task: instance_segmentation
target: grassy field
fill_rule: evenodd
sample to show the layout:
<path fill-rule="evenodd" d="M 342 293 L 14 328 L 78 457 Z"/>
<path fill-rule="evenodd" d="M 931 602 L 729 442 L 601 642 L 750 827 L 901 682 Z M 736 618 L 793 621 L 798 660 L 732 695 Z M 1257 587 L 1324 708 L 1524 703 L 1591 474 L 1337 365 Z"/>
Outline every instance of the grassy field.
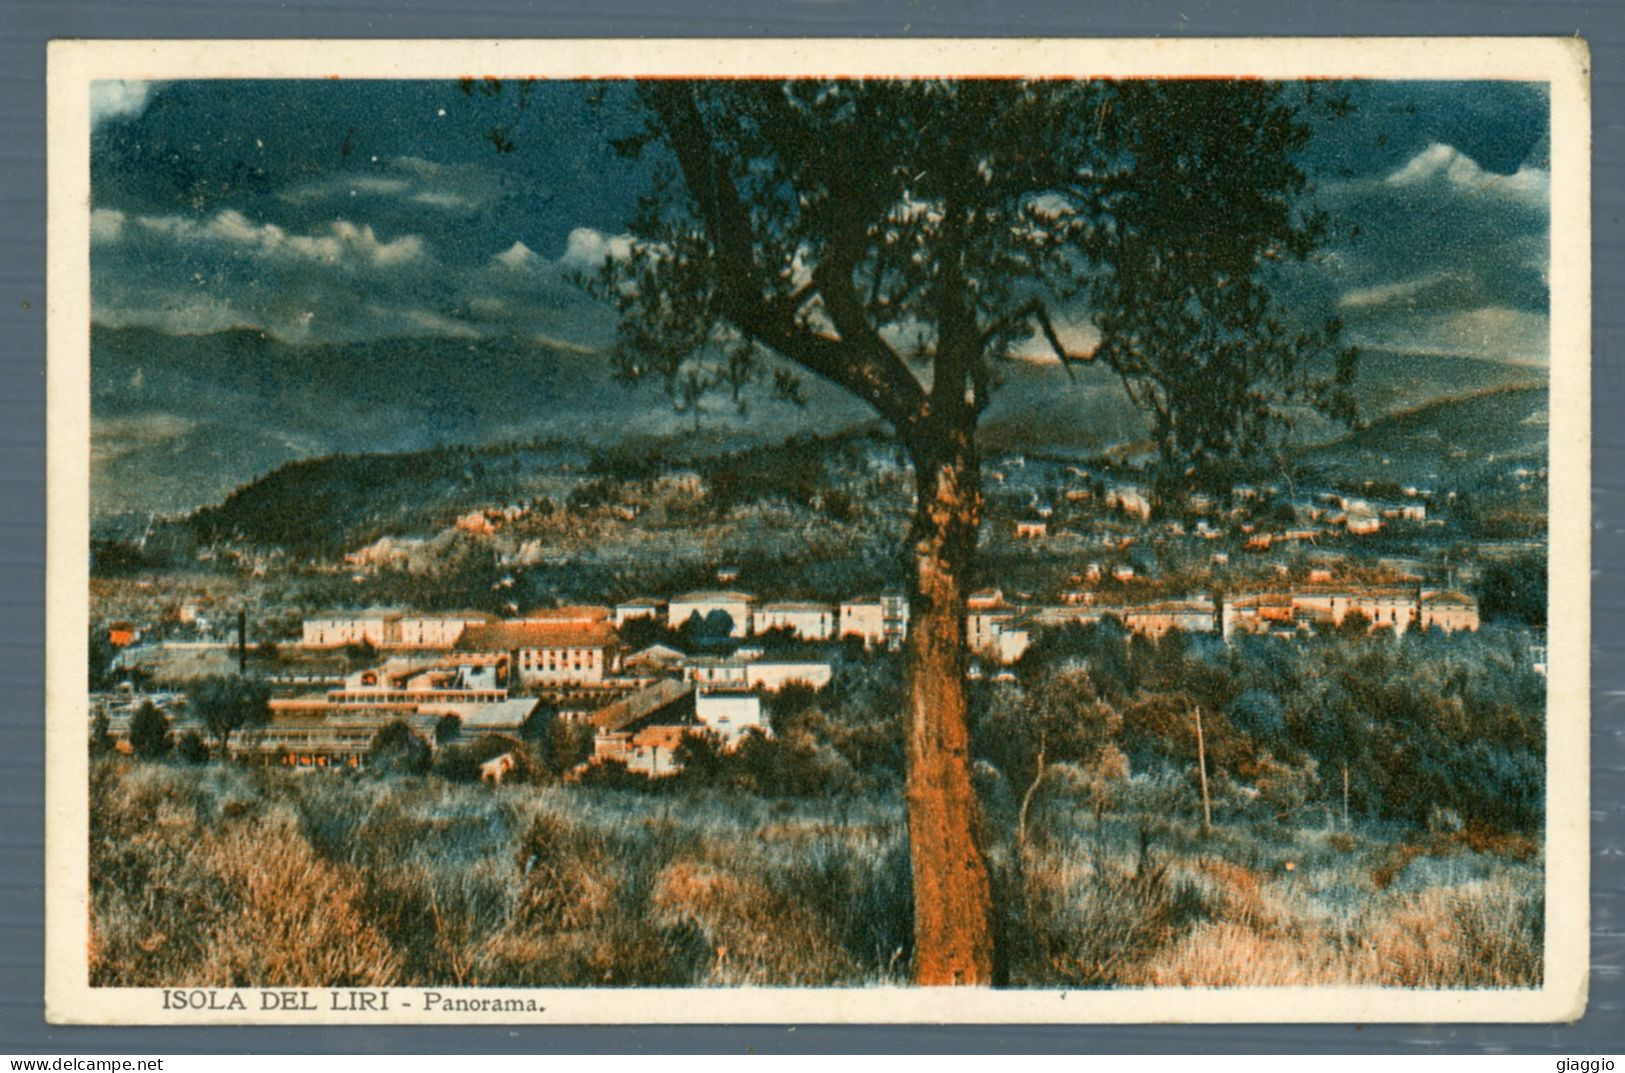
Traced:
<path fill-rule="evenodd" d="M 91 787 L 92 983 L 99 986 L 586 986 L 877 985 L 907 982 L 910 969 L 910 895 L 902 804 L 893 795 L 777 801 L 712 791 L 654 795 L 603 787 L 516 786 L 493 789 L 417 777 L 361 778 L 106 759 L 95 762 Z M 1033 812 L 1022 852 L 1001 822 L 1000 787 L 984 787 L 999 911 L 1000 974 L 1012 986 L 1079 987 L 1302 985 L 1391 985 L 1423 988 L 1532 986 L 1541 981 L 1542 871 L 1537 845 L 1527 838 L 1355 827 L 1351 832 L 1251 823 L 1200 836 L 1178 787 L 1146 776 L 1120 780 L 1108 807 L 1057 772 Z"/>

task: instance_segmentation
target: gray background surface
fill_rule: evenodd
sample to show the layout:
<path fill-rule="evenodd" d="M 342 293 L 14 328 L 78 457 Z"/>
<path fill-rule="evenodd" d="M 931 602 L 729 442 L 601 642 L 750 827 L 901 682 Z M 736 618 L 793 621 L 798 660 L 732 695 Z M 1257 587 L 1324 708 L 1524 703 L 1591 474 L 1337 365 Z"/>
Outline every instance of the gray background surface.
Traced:
<path fill-rule="evenodd" d="M 0 1054 L 291 1052 L 802 1051 L 1388 1052 L 1553 1052 L 1577 1055 L 1625 1051 L 1625 726 L 1625 353 L 1625 235 L 1620 225 L 1625 174 L 1625 5 L 1597 2 L 1210 0 L 960 0 L 762 0 L 731 5 L 715 0 L 214 0 L 0 0 Z M 1588 38 L 1593 53 L 1594 373 L 1592 843 L 1592 984 L 1589 1011 L 1570 1026 L 1195 1026 L 558 1028 L 552 1027 L 289 1029 L 63 1028 L 43 1022 L 43 659 L 44 481 L 45 41 L 58 37 L 154 37 L 1005 36 L 1221 36 L 1234 35 L 1572 35 Z"/>

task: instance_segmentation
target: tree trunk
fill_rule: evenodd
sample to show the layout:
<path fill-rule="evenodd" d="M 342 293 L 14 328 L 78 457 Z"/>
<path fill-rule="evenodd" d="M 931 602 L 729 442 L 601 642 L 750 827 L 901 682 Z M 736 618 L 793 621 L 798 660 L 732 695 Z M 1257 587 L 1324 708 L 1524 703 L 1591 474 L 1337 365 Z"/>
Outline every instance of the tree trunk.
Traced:
<path fill-rule="evenodd" d="M 1017 867 L 1025 866 L 1027 824 L 1031 804 L 1044 777 L 1046 768 L 1045 759 L 1044 737 L 1041 733 L 1035 764 L 1035 776 L 1023 796 L 1018 814 L 1017 835 Z"/>
<path fill-rule="evenodd" d="M 1202 832 L 1205 837 L 1212 833 L 1211 808 L 1205 754 L 1205 745 L 1199 706 L 1193 708 L 1198 756 L 1201 797 L 1203 815 Z"/>
<path fill-rule="evenodd" d="M 915 979 L 919 985 L 988 985 L 993 975 L 992 909 L 987 864 L 978 840 L 978 808 L 970 771 L 965 614 L 969 567 L 974 553 L 981 508 L 978 461 L 969 434 L 935 435 L 911 445 L 919 498 L 910 545 L 914 559 L 908 644 L 910 671 L 906 738 L 908 819 L 915 913 Z"/>

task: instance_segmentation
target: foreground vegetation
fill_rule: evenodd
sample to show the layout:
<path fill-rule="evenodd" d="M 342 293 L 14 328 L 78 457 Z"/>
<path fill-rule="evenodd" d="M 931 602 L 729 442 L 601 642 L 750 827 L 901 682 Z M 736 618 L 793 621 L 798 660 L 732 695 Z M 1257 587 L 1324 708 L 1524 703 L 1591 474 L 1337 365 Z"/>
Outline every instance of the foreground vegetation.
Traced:
<path fill-rule="evenodd" d="M 94 736 L 91 796 L 92 980 L 101 986 L 500 985 L 514 986 L 875 985 L 912 980 L 912 901 L 902 797 L 901 668 L 896 655 L 845 651 L 830 689 L 788 689 L 769 702 L 773 737 L 750 737 L 733 753 L 694 737 L 681 746 L 682 774 L 651 781 L 606 764 L 577 784 L 560 779 L 585 753 L 580 726 L 553 720 L 517 738 L 445 734 L 436 755 L 409 733 L 380 733 L 364 773 L 291 772 L 210 762 L 207 749 L 169 743 L 157 712 L 130 731 L 138 759 L 121 757 Z M 1129 637 L 1110 623 L 1042 634 L 1019 666 L 973 688 L 972 760 L 996 903 L 997 981 L 1013 986 L 1091 987 L 1276 985 L 1533 986 L 1542 979 L 1545 681 L 1532 669 L 1526 632 L 1489 626 L 1478 634 L 1298 638 Z M 477 761 L 507 750 L 521 758 L 511 783 L 495 789 L 475 782 Z"/>
<path fill-rule="evenodd" d="M 107 757 L 93 765 L 91 836 L 93 895 L 91 979 L 98 986 L 558 986 L 879 985 L 910 980 L 911 904 L 902 805 L 894 794 L 770 800 L 749 792 L 693 788 L 656 795 L 605 786 L 523 785 L 494 789 L 421 776 L 356 778 L 210 765 L 139 764 Z M 1531 838 L 1468 830 L 1426 832 L 1369 821 L 1349 831 L 1250 824 L 1202 834 L 1180 781 L 1150 774 L 1117 780 L 1109 813 L 1085 773 L 1068 766 L 1055 771 L 1018 844 L 1006 831 L 991 831 L 1003 981 L 1014 986 L 1392 985 L 1424 988 L 1530 986 L 1540 982 L 1543 907 L 1539 849 Z M 990 828 L 1009 816 L 1005 796 L 984 764 Z"/>

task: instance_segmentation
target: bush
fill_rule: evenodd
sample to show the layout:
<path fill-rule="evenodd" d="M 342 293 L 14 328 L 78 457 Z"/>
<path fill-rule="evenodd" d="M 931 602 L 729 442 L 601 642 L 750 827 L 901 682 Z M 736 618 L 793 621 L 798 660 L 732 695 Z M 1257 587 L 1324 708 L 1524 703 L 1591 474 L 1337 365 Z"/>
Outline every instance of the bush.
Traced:
<path fill-rule="evenodd" d="M 206 764 L 210 758 L 210 751 L 196 731 L 187 731 L 176 744 L 175 753 L 178 759 L 187 764 Z"/>
<path fill-rule="evenodd" d="M 142 759 L 153 760 L 165 758 L 171 751 L 172 743 L 168 721 L 156 706 L 150 701 L 143 701 L 132 717 L 129 728 L 129 739 L 135 755 Z"/>
<path fill-rule="evenodd" d="M 115 750 L 116 744 L 110 732 L 110 718 L 104 710 L 98 710 L 93 717 L 88 743 L 89 753 L 92 758 L 109 755 Z"/>
<path fill-rule="evenodd" d="M 440 717 L 436 722 L 434 729 L 434 737 L 436 746 L 444 746 L 459 740 L 462 734 L 462 719 L 454 714 L 447 714 Z"/>
<path fill-rule="evenodd" d="M 413 775 L 423 774 L 429 770 L 431 759 L 431 748 L 418 736 L 404 720 L 397 719 L 377 731 L 370 742 L 367 755 L 367 764 L 370 771 L 382 776 L 402 774 Z"/>
<path fill-rule="evenodd" d="M 442 749 L 435 761 L 433 769 L 435 774 L 451 782 L 467 783 L 481 781 L 481 765 L 503 754 L 512 754 L 516 766 L 504 778 L 504 783 L 512 782 L 519 783 L 537 781 L 544 771 L 531 748 L 521 741 L 500 734 L 484 734 L 465 744 L 454 745 Z"/>

